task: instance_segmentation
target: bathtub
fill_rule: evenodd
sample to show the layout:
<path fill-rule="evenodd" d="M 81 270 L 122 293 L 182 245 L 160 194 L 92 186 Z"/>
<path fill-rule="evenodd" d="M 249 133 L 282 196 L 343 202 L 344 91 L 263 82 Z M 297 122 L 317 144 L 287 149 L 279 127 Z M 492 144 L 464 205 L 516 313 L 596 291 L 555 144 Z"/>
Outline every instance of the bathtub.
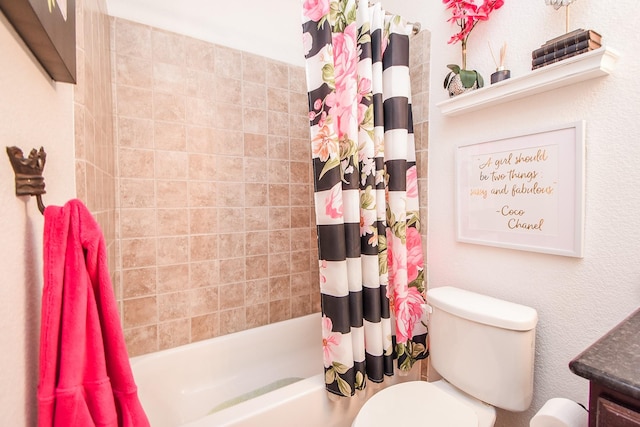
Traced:
<path fill-rule="evenodd" d="M 321 343 L 321 330 L 320 313 L 305 316 L 133 358 L 131 364 L 140 399 L 152 427 L 271 427 L 299 427 L 348 427 L 364 402 L 372 395 L 389 384 L 409 380 L 419 379 L 419 364 L 406 376 L 394 376 L 379 385 L 369 382 L 365 391 L 352 398 L 340 398 L 325 392 Z"/>

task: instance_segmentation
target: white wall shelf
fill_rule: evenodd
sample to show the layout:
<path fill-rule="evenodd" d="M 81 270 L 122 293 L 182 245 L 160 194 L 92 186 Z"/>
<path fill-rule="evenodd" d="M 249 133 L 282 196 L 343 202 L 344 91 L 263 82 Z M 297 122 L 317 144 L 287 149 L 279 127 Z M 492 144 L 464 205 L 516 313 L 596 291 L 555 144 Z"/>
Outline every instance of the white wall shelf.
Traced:
<path fill-rule="evenodd" d="M 534 70 L 524 75 L 505 80 L 489 86 L 450 98 L 437 104 L 444 116 L 454 116 L 511 101 L 590 79 L 610 74 L 614 67 L 619 55 L 611 49 L 606 47 L 601 48 Z"/>

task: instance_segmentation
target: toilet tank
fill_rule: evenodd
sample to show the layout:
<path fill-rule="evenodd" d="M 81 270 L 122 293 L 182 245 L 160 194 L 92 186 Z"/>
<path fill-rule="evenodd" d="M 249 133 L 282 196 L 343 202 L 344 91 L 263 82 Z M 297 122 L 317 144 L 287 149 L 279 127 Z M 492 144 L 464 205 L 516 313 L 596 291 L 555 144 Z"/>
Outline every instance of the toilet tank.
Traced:
<path fill-rule="evenodd" d="M 535 329 L 537 322 L 537 311 L 532 308 L 452 287 L 440 287 L 428 290 L 427 300 L 432 309 L 429 322 L 429 340 L 431 364 L 444 379 L 461 390 L 488 404 L 512 411 L 525 411 L 532 401 L 535 345 Z"/>

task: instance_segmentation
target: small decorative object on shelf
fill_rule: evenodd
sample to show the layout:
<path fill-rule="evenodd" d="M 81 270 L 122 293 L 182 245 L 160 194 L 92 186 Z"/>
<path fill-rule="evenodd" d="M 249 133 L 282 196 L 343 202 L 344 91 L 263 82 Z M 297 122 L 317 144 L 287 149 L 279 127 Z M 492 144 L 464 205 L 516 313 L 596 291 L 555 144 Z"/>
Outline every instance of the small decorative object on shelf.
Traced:
<path fill-rule="evenodd" d="M 545 0 L 546 5 L 553 5 L 554 9 L 557 10 L 564 5 L 566 14 L 565 23 L 566 28 L 565 32 L 568 33 L 569 31 L 569 7 L 572 3 L 576 1 L 577 0 Z"/>
<path fill-rule="evenodd" d="M 460 41 L 462 49 L 462 66 L 451 64 L 446 66 L 451 70 L 445 78 L 444 87 L 449 93 L 450 97 L 458 95 L 467 91 L 476 89 L 484 86 L 484 81 L 481 75 L 475 70 L 471 70 L 467 69 L 467 45 L 469 36 L 471 32 L 479 22 L 488 20 L 492 11 L 498 9 L 503 6 L 505 0 L 483 0 L 481 5 L 476 5 L 474 0 L 442 0 L 447 9 L 452 9 L 452 16 L 448 21 L 454 23 L 459 27 L 460 31 L 454 34 L 448 42 L 450 45 Z"/>
<path fill-rule="evenodd" d="M 591 30 L 578 29 L 550 40 L 549 40 L 539 48 L 532 51 L 532 69 L 536 69 L 574 56 L 600 48 L 602 44 L 602 37 L 598 32 Z"/>
<path fill-rule="evenodd" d="M 448 64 L 447 67 L 452 71 L 445 77 L 444 84 L 444 88 L 449 91 L 449 96 L 451 97 L 473 90 L 480 88 L 484 86 L 484 81 L 481 75 L 475 70 L 467 70 L 461 69 L 457 64 Z"/>
<path fill-rule="evenodd" d="M 489 46 L 491 54 L 496 65 L 496 71 L 491 76 L 491 84 L 493 84 L 506 79 L 510 78 L 510 70 L 505 69 L 504 61 L 505 62 L 507 43 L 506 45 L 506 41 L 500 49 L 500 60 L 498 63 L 496 60 L 490 45 Z"/>
<path fill-rule="evenodd" d="M 577 83 L 609 75 L 614 71 L 619 55 L 615 50 L 607 46 L 565 60 L 563 66 L 554 66 L 544 67 L 533 72 L 528 72 L 511 78 L 498 84 L 460 96 L 446 99 L 436 104 L 444 116 L 456 116 L 517 100 Z"/>
<path fill-rule="evenodd" d="M 551 5 L 557 10 L 564 6 L 566 11 L 566 33 L 548 41 L 539 48 L 532 52 L 532 70 L 596 49 L 601 47 L 601 35 L 593 30 L 589 30 L 579 29 L 569 32 L 569 6 L 577 0 L 545 0 L 546 5 Z"/>

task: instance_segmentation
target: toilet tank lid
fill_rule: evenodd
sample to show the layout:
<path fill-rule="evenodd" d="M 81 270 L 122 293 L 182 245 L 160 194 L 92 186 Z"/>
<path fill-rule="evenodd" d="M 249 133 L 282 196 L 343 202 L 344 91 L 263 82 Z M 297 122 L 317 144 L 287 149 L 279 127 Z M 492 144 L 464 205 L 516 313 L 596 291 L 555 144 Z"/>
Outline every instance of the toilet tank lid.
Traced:
<path fill-rule="evenodd" d="M 476 322 L 510 330 L 521 331 L 526 331 L 534 329 L 538 319 L 536 310 L 527 306 L 498 299 L 484 295 L 449 286 L 429 289 L 427 293 L 427 301 L 432 306 L 462 318 Z"/>

